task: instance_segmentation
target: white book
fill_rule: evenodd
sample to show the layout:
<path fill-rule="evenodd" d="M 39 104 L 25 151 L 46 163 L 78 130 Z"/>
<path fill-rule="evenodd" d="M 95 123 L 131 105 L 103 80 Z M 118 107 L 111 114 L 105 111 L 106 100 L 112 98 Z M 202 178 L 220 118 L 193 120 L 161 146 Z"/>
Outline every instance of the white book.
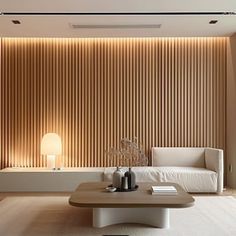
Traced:
<path fill-rule="evenodd" d="M 175 187 L 173 186 L 152 186 L 151 190 L 153 191 L 151 192 L 160 192 L 167 193 L 165 192 L 172 193 L 170 192 L 177 193 L 177 191 Z"/>
<path fill-rule="evenodd" d="M 162 190 L 155 189 L 151 191 L 155 192 L 177 192 L 177 190 L 163 190 Z"/>
<path fill-rule="evenodd" d="M 152 190 L 152 195 L 156 195 L 167 196 L 176 195 L 179 193 L 175 192 L 153 192 Z"/>

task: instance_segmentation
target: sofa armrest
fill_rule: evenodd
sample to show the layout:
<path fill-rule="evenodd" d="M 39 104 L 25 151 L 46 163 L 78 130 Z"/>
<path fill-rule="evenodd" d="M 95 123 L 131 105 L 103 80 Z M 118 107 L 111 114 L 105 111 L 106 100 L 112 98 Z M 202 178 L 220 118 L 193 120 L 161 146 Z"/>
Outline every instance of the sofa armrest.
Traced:
<path fill-rule="evenodd" d="M 219 193 L 223 191 L 223 175 L 224 171 L 223 162 L 223 150 L 220 149 L 206 148 L 205 153 L 205 158 L 206 168 L 210 170 L 214 171 L 218 174 L 217 181 L 217 192 Z"/>

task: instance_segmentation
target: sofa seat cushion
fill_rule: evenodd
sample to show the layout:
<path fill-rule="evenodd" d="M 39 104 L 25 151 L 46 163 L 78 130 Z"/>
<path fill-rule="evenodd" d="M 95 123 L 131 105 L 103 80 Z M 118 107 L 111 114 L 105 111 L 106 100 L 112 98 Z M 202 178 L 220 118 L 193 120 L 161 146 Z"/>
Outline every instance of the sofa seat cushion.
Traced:
<path fill-rule="evenodd" d="M 132 170 L 136 173 L 136 182 L 172 182 L 177 183 L 182 186 L 185 191 L 190 192 L 217 192 L 217 173 L 213 171 L 204 168 L 188 167 L 132 167 Z M 112 182 L 112 175 L 116 168 L 114 167 L 109 167 L 104 169 L 104 181 Z M 127 171 L 127 168 L 122 168 L 124 172 Z"/>
<path fill-rule="evenodd" d="M 204 168 L 188 167 L 158 167 L 158 170 L 160 174 L 160 181 L 163 182 L 173 182 L 177 183 L 182 186 L 185 191 L 190 192 L 216 192 L 217 190 L 217 173 L 213 171 Z"/>

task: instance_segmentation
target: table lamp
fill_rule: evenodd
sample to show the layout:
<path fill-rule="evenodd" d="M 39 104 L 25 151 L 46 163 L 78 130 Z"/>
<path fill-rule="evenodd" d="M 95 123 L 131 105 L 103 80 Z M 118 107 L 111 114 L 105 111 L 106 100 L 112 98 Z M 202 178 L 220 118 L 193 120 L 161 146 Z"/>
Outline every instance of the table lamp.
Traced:
<path fill-rule="evenodd" d="M 44 135 L 41 142 L 41 154 L 43 155 L 47 155 L 47 168 L 55 170 L 56 168 L 56 157 L 57 155 L 61 155 L 62 152 L 62 148 L 61 139 L 59 135 L 55 133 L 48 133 Z"/>

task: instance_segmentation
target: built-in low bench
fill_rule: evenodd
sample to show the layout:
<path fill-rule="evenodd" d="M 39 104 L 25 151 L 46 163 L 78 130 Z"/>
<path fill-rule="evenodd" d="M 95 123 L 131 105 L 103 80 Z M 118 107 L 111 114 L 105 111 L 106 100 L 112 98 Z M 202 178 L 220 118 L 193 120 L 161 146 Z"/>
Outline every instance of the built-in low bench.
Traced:
<path fill-rule="evenodd" d="M 0 171 L 0 192 L 71 192 L 75 190 L 81 182 L 96 181 L 103 181 L 104 168 L 91 168 L 85 167 L 83 168 L 64 168 L 58 171 L 51 170 L 44 168 L 5 168 Z"/>

